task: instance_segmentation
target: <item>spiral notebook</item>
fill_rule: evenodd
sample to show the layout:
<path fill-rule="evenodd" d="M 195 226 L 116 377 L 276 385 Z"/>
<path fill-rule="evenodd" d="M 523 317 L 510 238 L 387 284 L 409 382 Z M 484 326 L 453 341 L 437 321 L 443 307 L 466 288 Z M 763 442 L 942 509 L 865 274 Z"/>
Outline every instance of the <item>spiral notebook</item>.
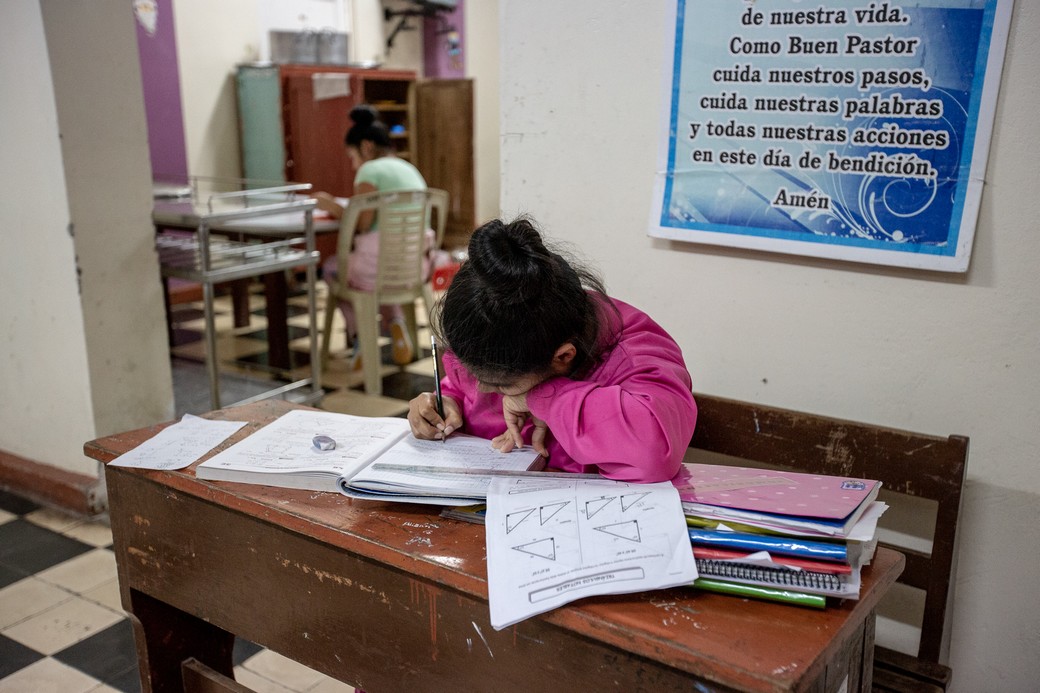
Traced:
<path fill-rule="evenodd" d="M 858 599 L 860 590 L 860 571 L 855 570 L 848 574 L 827 573 L 787 567 L 776 564 L 757 563 L 725 560 L 696 558 L 696 563 L 699 575 L 738 583 L 790 589 L 806 593 L 833 597 Z"/>

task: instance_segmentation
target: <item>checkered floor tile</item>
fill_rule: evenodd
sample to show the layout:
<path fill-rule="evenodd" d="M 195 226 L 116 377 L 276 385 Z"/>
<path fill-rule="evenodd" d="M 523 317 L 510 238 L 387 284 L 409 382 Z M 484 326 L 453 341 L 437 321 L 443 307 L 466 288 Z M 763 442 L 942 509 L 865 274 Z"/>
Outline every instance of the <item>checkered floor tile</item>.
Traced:
<path fill-rule="evenodd" d="M 0 491 L 0 693 L 65 693 L 138 692 L 141 688 L 131 625 L 120 604 L 111 534 L 105 518 L 80 519 L 46 508 L 5 491 Z M 349 693 L 355 689 L 240 638 L 234 649 L 236 679 L 254 691 L 276 693 Z"/>
<path fill-rule="evenodd" d="M 288 382 L 309 377 L 309 324 L 306 294 L 291 296 L 288 301 L 290 350 L 293 367 L 290 371 L 279 371 L 268 366 L 263 292 L 258 288 L 250 297 L 250 318 L 248 326 L 235 327 L 229 297 L 220 295 L 214 302 L 221 398 L 225 404 L 246 399 Z M 407 402 L 416 395 L 433 389 L 433 365 L 428 345 L 429 333 L 425 326 L 426 318 L 420 301 L 417 306 L 419 326 L 416 360 L 403 368 L 392 363 L 388 338 L 382 338 L 380 358 L 383 387 L 382 397 L 365 396 L 363 390 L 363 372 L 351 368 L 341 313 L 337 312 L 334 319 L 329 362 L 322 374 L 322 385 L 327 397 L 317 406 L 346 413 L 388 416 L 403 415 L 407 410 Z M 177 418 L 186 413 L 200 414 L 212 409 L 205 366 L 204 323 L 201 302 L 175 305 L 171 311 L 172 344 L 171 350 Z M 324 288 L 321 284 L 318 300 L 320 328 L 324 303 Z"/>
<path fill-rule="evenodd" d="M 74 518 L 0 489 L 0 693 L 68 693 L 135 692 L 141 689 L 131 625 L 121 607 L 111 535 L 106 518 Z M 428 350 L 420 351 L 416 362 L 403 367 L 392 364 L 386 339 L 382 351 L 383 396 L 364 395 L 361 371 L 350 370 L 340 314 L 336 315 L 330 362 L 323 376 L 324 399 L 318 405 L 324 409 L 360 415 L 401 416 L 407 412 L 408 399 L 433 389 L 433 364 Z M 216 299 L 218 347 L 223 402 L 234 402 L 270 389 L 278 384 L 310 375 L 306 361 L 291 373 L 276 373 L 263 366 L 266 340 L 262 293 L 251 297 L 250 325 L 235 329 L 227 296 Z M 171 321 L 173 340 L 171 352 L 176 415 L 210 411 L 209 383 L 204 364 L 201 303 L 175 305 Z M 246 687 L 262 693 L 349 693 L 355 689 L 252 643 L 238 639 L 234 655 L 236 679 Z M 309 353 L 309 335 L 305 296 L 290 297 L 290 348 L 305 358 Z M 420 329 L 419 344 L 428 343 L 428 330 Z"/>

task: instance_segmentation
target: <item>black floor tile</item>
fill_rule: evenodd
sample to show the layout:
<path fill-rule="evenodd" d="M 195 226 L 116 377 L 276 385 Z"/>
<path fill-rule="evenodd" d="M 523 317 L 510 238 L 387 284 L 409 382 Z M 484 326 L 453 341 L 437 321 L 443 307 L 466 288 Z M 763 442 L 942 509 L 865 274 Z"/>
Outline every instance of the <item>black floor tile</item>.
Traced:
<path fill-rule="evenodd" d="M 288 325 L 288 336 L 289 340 L 294 340 L 307 337 L 310 331 L 306 328 L 295 325 Z M 268 337 L 268 333 L 266 328 L 239 335 L 238 338 L 247 338 L 257 340 L 266 341 Z"/>
<path fill-rule="evenodd" d="M 203 414 L 213 409 L 210 397 L 208 373 L 204 364 L 175 356 L 171 361 L 175 406 L 175 418 L 180 418 L 184 413 Z M 266 392 L 280 384 L 265 375 L 254 377 L 228 372 L 220 372 L 219 377 L 221 399 L 225 404 L 242 400 Z"/>
<path fill-rule="evenodd" d="M 22 579 L 26 576 L 19 571 L 0 565 L 0 589 L 1 589 Z"/>
<path fill-rule="evenodd" d="M 170 312 L 170 323 L 177 324 L 194 320 L 203 319 L 205 315 L 204 310 L 190 306 L 185 306 L 181 307 L 174 307 Z M 215 315 L 220 314 L 220 311 L 215 311 Z"/>
<path fill-rule="evenodd" d="M 265 351 L 257 354 L 236 358 L 235 363 L 245 367 L 256 368 L 275 373 L 282 373 L 286 370 L 269 365 L 269 353 Z M 310 365 L 310 358 L 309 353 L 294 350 L 290 350 L 290 359 L 291 369 L 301 368 Z"/>
<path fill-rule="evenodd" d="M 177 327 L 171 331 L 171 347 L 177 347 L 201 341 L 204 334 L 200 331 Z"/>
<path fill-rule="evenodd" d="M 433 376 L 420 375 L 406 371 L 401 371 L 384 376 L 382 383 L 382 397 L 394 398 L 409 401 L 421 393 L 433 391 L 435 385 Z M 357 389 L 363 391 L 364 387 L 360 385 Z"/>
<path fill-rule="evenodd" d="M 308 310 L 304 307 L 290 303 L 286 305 L 286 310 L 288 317 L 294 317 L 307 314 Z M 265 308 L 259 308 L 250 312 L 252 315 L 261 316 L 265 316 L 266 312 Z M 293 294 L 297 296 L 301 294 Z"/>
<path fill-rule="evenodd" d="M 0 680 L 5 677 L 43 658 L 44 655 L 0 634 Z"/>
<path fill-rule="evenodd" d="M 132 628 L 129 620 L 125 619 L 51 656 L 101 681 L 108 683 L 129 671 L 137 678 L 137 660 Z"/>
<path fill-rule="evenodd" d="M 233 666 L 239 666 L 251 657 L 264 649 L 262 647 L 242 638 L 236 637 L 233 649 Z"/>
<path fill-rule="evenodd" d="M 38 509 L 42 506 L 22 497 L 0 489 L 0 509 L 16 515 L 23 515 Z"/>
<path fill-rule="evenodd" d="M 104 682 L 108 685 L 123 693 L 141 693 L 142 689 L 138 667 L 136 665 L 131 669 Z"/>
<path fill-rule="evenodd" d="M 95 547 L 36 525 L 26 520 L 20 518 L 0 525 L 0 566 L 28 576 L 93 549 Z"/>

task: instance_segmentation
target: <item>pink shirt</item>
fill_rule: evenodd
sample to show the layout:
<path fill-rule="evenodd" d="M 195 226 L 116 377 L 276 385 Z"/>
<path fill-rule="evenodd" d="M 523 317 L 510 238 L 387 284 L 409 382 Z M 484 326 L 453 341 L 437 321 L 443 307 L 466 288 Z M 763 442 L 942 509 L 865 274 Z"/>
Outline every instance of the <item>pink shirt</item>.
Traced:
<path fill-rule="evenodd" d="M 572 472 L 598 472 L 611 479 L 640 482 L 666 481 L 676 475 L 695 428 L 697 410 L 691 390 L 691 380 L 679 348 L 672 338 L 646 314 L 616 299 L 611 299 L 621 314 L 622 329 L 618 343 L 583 381 L 556 376 L 534 387 L 526 396 L 531 413 L 548 423 L 547 445 L 550 467 Z M 449 351 L 443 356 L 445 375 L 442 382 L 442 393 L 455 399 L 462 409 L 465 432 L 490 439 L 506 431 L 501 406 L 502 395 L 479 392 L 477 381 Z M 530 423 L 522 429 L 523 438 L 529 445 L 532 427 Z"/>

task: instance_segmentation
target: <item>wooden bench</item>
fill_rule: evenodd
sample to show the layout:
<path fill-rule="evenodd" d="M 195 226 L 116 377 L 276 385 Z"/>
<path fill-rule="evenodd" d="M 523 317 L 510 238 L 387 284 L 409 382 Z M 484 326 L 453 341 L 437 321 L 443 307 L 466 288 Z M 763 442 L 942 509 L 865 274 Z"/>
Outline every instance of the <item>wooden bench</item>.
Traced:
<path fill-rule="evenodd" d="M 943 645 L 957 522 L 969 444 L 968 437 L 955 435 L 944 438 L 705 395 L 697 393 L 698 421 L 686 460 L 722 464 L 753 464 L 796 471 L 875 479 L 883 482 L 883 498 L 893 505 L 903 496 L 934 502 L 935 516 L 930 552 L 880 541 L 880 545 L 897 549 L 906 555 L 906 568 L 898 582 L 924 592 L 924 606 L 916 657 L 882 647 L 875 647 L 874 690 L 913 691 L 946 690 L 952 671 L 939 661 Z M 884 530 L 887 519 L 883 516 L 879 526 Z"/>

